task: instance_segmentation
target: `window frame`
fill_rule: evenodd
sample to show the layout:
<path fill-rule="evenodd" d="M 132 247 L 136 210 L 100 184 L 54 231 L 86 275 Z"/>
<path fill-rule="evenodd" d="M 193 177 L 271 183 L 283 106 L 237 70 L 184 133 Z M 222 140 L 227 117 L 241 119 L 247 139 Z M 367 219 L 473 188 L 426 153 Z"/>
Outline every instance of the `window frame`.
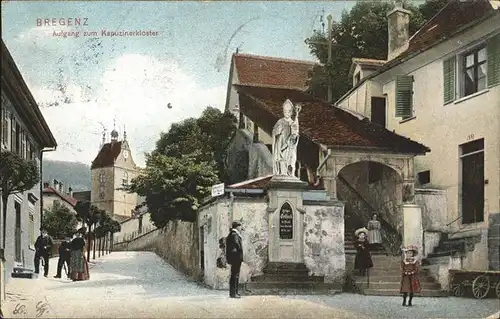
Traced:
<path fill-rule="evenodd" d="M 463 98 L 475 94 L 484 90 L 488 88 L 488 55 L 487 46 L 486 42 L 482 42 L 458 54 L 457 62 L 458 66 L 458 86 L 459 98 Z M 473 70 L 474 91 L 466 94 L 466 86 L 467 70 L 471 69 Z M 486 72 L 484 75 L 484 87 L 480 89 L 478 87 L 479 81 L 478 72 L 481 65 L 486 65 Z M 480 62 L 478 60 L 479 52 L 484 49 L 485 59 Z M 473 55 L 473 62 L 472 66 L 467 67 L 467 57 Z"/>

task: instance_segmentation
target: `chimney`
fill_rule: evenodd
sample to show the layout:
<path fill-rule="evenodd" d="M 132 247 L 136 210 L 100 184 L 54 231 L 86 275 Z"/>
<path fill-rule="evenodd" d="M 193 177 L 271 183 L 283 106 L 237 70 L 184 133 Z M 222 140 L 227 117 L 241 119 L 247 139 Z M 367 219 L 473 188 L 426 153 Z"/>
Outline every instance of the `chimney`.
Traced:
<path fill-rule="evenodd" d="M 73 192 L 72 187 L 69 187 L 68 190 L 68 195 L 72 197 L 73 197 Z"/>
<path fill-rule="evenodd" d="M 63 193 L 63 183 L 61 182 L 60 181 L 58 191 L 61 193 Z"/>
<path fill-rule="evenodd" d="M 387 60 L 391 61 L 402 53 L 407 50 L 408 46 L 409 34 L 409 23 L 411 12 L 403 8 L 401 2 L 397 1 L 394 9 L 387 14 L 388 20 L 388 55 Z"/>
<path fill-rule="evenodd" d="M 44 181 L 43 186 L 44 189 L 49 187 L 50 185 L 50 183 L 49 182 L 45 182 Z"/>

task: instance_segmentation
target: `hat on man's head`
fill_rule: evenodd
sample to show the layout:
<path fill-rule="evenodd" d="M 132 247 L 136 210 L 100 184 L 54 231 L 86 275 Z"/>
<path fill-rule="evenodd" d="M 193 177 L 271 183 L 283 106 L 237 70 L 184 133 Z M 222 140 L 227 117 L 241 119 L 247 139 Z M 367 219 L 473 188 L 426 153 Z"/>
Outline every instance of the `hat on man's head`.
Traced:
<path fill-rule="evenodd" d="M 47 229 L 45 227 L 41 227 L 40 230 L 42 232 L 47 232 Z"/>
<path fill-rule="evenodd" d="M 232 229 L 236 229 L 237 227 L 241 226 L 241 223 L 237 221 L 234 221 L 232 224 Z"/>

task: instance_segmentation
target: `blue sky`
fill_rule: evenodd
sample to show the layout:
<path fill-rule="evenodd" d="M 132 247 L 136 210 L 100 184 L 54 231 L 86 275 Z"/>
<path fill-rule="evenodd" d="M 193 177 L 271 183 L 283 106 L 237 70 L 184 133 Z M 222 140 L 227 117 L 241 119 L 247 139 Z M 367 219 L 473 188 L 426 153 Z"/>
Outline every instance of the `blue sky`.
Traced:
<path fill-rule="evenodd" d="M 59 143 L 58 151 L 48 154 L 49 158 L 90 163 L 99 148 L 103 126 L 111 131 L 114 117 L 121 134 L 125 125 L 136 163 L 143 165 L 143 153 L 151 151 L 161 131 L 167 131 L 170 124 L 192 116 L 198 116 L 208 104 L 223 109 L 231 54 L 239 47 L 240 52 L 263 55 L 309 60 L 314 60 L 304 42 L 314 29 L 321 28 L 319 21 L 323 11 L 338 20 L 342 11 L 355 5 L 355 1 L 235 2 L 141 2 L 137 1 L 121 2 L 30 2 L 2 2 L 2 36 Z M 80 18 L 87 18 L 87 26 L 37 26 L 37 19 Z M 158 32 L 158 36 L 101 37 L 102 29 L 123 31 L 148 30 Z M 62 31 L 80 32 L 79 37 L 60 37 L 53 34 Z M 99 37 L 84 37 L 83 31 L 97 31 Z M 170 102 L 174 106 L 170 110 L 165 107 Z"/>

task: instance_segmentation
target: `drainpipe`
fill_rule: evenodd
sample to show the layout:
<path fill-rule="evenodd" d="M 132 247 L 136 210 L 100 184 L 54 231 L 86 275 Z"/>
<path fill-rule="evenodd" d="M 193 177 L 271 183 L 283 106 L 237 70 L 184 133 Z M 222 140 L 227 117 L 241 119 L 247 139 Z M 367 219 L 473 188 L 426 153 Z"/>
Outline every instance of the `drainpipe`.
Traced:
<path fill-rule="evenodd" d="M 57 147 L 55 146 L 56 147 L 48 148 L 43 148 L 40 152 L 40 180 L 41 178 L 40 187 L 40 228 L 42 228 L 43 224 L 43 183 L 44 185 L 43 176 L 43 153 L 46 152 L 55 151 Z"/>
<path fill-rule="evenodd" d="M 314 185 L 314 186 L 318 186 L 320 182 L 320 171 L 322 168 L 326 163 L 328 159 L 331 155 L 331 149 L 328 149 L 327 154 L 323 160 L 321 162 L 316 171 L 316 173 L 317 179 L 315 184 Z"/>

